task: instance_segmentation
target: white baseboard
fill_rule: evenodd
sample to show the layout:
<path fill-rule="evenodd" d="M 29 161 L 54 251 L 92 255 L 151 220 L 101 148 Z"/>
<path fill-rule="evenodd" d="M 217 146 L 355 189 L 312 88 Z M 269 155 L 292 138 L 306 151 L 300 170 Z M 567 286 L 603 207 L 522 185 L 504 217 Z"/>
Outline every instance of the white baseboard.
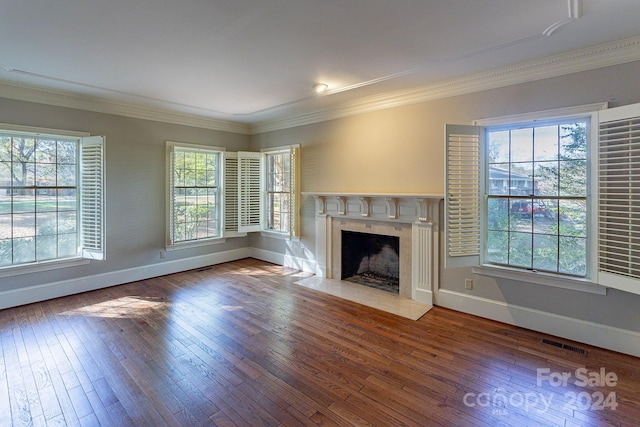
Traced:
<path fill-rule="evenodd" d="M 251 257 L 267 262 L 269 262 L 291 268 L 294 268 L 308 273 L 317 274 L 318 267 L 316 261 L 275 252 L 257 248 L 250 248 L 251 252 Z"/>
<path fill-rule="evenodd" d="M 436 305 L 517 326 L 591 345 L 635 356 L 640 358 L 640 332 L 622 329 L 529 308 L 447 290 L 439 290 L 436 294 Z"/>
<path fill-rule="evenodd" d="M 74 279 L 0 292 L 0 309 L 18 306 L 79 293 L 150 278 L 232 261 L 246 258 L 251 256 L 250 248 L 243 248 L 221 252 L 185 259 L 155 264 Z"/>

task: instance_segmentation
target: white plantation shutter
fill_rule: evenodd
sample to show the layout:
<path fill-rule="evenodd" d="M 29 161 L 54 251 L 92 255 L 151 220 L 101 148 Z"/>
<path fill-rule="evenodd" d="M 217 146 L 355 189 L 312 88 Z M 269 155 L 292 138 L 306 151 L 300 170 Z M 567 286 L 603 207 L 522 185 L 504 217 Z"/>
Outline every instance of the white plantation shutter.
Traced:
<path fill-rule="evenodd" d="M 224 236 L 230 237 L 238 234 L 238 198 L 239 194 L 238 179 L 238 155 L 234 152 L 223 152 L 223 185 L 224 191 L 223 195 L 224 217 L 224 223 L 223 228 Z"/>
<path fill-rule="evenodd" d="M 633 293 L 640 294 L 640 104 L 616 108 L 599 112 L 599 186 L 598 217 L 599 223 L 598 282 L 603 285 Z"/>
<path fill-rule="evenodd" d="M 238 152 L 237 166 L 238 170 L 238 232 L 247 232 L 260 231 L 262 223 L 262 197 L 261 193 L 262 187 L 262 157 L 261 153 L 251 152 Z"/>
<path fill-rule="evenodd" d="M 80 204 L 82 257 L 93 259 L 105 259 L 104 201 L 104 184 L 105 180 L 104 161 L 104 143 L 105 139 L 102 135 L 82 138 L 80 142 Z"/>
<path fill-rule="evenodd" d="M 446 178 L 445 201 L 445 230 L 446 242 L 445 267 L 449 268 L 474 266 L 479 265 L 481 245 L 481 218 L 482 162 L 482 138 L 484 134 L 482 127 L 458 125 L 446 125 L 445 135 L 446 141 Z"/>
<path fill-rule="evenodd" d="M 299 205 L 299 163 L 300 149 L 299 145 L 291 146 L 290 153 L 291 158 L 290 169 L 290 207 L 289 211 L 290 213 L 290 237 L 300 237 L 300 232 L 299 217 L 298 213 Z"/>

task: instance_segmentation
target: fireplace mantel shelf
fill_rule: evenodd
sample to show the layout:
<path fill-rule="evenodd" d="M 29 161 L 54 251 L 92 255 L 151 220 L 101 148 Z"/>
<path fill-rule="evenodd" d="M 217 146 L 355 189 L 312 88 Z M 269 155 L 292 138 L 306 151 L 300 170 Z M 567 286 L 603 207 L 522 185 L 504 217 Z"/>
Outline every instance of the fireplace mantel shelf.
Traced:
<path fill-rule="evenodd" d="M 428 199 L 444 199 L 444 194 L 433 194 L 411 193 L 372 193 L 338 192 L 302 192 L 301 195 L 332 197 L 359 197 L 382 198 L 405 198 Z"/>
<path fill-rule="evenodd" d="M 437 216 L 437 209 L 439 201 L 445 197 L 441 194 L 397 193 L 363 193 L 341 192 L 301 192 L 305 196 L 313 196 L 316 201 L 318 215 L 355 216 L 367 219 L 381 219 L 404 222 L 418 221 L 423 222 L 433 222 Z"/>

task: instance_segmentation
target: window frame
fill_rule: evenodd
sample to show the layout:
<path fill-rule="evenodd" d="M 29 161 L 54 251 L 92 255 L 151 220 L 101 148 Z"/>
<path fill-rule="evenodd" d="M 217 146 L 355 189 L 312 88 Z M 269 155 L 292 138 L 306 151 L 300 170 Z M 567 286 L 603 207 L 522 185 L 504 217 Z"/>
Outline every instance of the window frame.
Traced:
<path fill-rule="evenodd" d="M 0 277 L 6 277 L 24 274 L 35 273 L 87 264 L 94 260 L 106 260 L 105 231 L 105 186 L 106 182 L 104 164 L 105 160 L 105 136 L 92 136 L 88 133 L 75 131 L 0 123 L 0 134 L 10 136 L 41 138 L 51 138 L 74 141 L 76 145 L 76 213 L 77 252 L 75 256 L 63 257 L 4 266 L 0 267 Z M 88 152 L 87 147 L 91 148 Z"/>
<path fill-rule="evenodd" d="M 447 251 L 445 258 L 447 268 L 470 267 L 474 273 L 499 278 L 505 278 L 521 282 L 527 282 L 599 294 L 606 294 L 606 288 L 597 284 L 597 238 L 598 234 L 597 213 L 597 198 L 598 172 L 597 168 L 598 112 L 607 108 L 607 103 L 598 103 L 566 108 L 477 120 L 473 121 L 473 125 L 481 134 L 479 163 L 480 201 L 479 231 L 480 235 L 479 252 L 459 259 L 450 256 Z M 488 164 L 485 155 L 486 146 L 484 139 L 487 128 L 511 127 L 519 125 L 538 125 L 542 123 L 586 118 L 588 120 L 587 175 L 587 271 L 585 277 L 576 277 L 558 273 L 543 272 L 486 263 L 487 241 L 487 199 L 486 194 Z M 445 239 L 449 241 L 449 230 Z M 449 178 L 447 175 L 446 180 L 448 185 Z M 447 153 L 447 163 L 450 158 Z"/>
<path fill-rule="evenodd" d="M 166 141 L 166 154 L 167 168 L 166 187 L 167 191 L 166 200 L 166 210 L 167 214 L 166 229 L 166 237 L 165 250 L 169 251 L 206 245 L 223 243 L 225 241 L 224 230 L 224 186 L 223 171 L 225 148 L 212 146 L 171 141 Z M 218 223 L 217 236 L 197 238 L 175 242 L 174 239 L 175 232 L 174 227 L 175 216 L 174 211 L 174 193 L 175 189 L 174 180 L 174 164 L 176 150 L 181 151 L 216 155 L 216 181 L 217 185 L 216 206 L 216 214 Z"/>

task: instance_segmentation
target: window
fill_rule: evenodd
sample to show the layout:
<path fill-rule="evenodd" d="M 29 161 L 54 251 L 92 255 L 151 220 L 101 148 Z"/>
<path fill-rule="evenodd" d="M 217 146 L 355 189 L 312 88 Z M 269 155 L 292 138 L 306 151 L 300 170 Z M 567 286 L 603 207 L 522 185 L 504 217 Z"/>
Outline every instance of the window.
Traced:
<path fill-rule="evenodd" d="M 587 273 L 587 148 L 587 135 L 588 123 L 587 119 L 574 119 L 552 123 L 524 125 L 514 127 L 486 129 L 485 206 L 486 230 L 486 263 L 584 277 Z"/>
<path fill-rule="evenodd" d="M 598 177 L 591 176 L 594 153 L 591 147 L 592 126 L 596 124 L 599 104 L 505 118 L 483 120 L 480 126 L 447 125 L 446 193 L 445 214 L 446 246 L 445 267 L 493 266 L 502 273 L 510 271 L 528 276 L 508 277 L 551 284 L 545 277 L 554 277 L 553 281 L 570 284 L 570 280 L 596 281 L 596 270 L 593 266 L 597 249 L 595 244 L 597 236 L 593 231 L 595 200 L 591 196 Z"/>
<path fill-rule="evenodd" d="M 221 178 L 220 165 L 221 150 L 217 149 L 174 143 L 168 143 L 170 164 L 169 181 L 169 246 L 177 244 L 221 237 L 221 218 L 220 185 Z"/>
<path fill-rule="evenodd" d="M 77 258 L 104 259 L 104 231 L 103 208 L 104 198 L 103 137 L 80 137 L 78 133 L 46 130 L 4 125 L 5 130 L 0 130 L 0 267 L 28 266 L 45 262 Z"/>
<path fill-rule="evenodd" d="M 297 209 L 297 180 L 296 171 L 297 165 L 298 145 L 264 152 L 265 158 L 264 173 L 265 177 L 264 206 L 264 230 L 285 234 L 293 237 L 298 235 L 297 228 L 297 221 L 295 213 Z"/>

